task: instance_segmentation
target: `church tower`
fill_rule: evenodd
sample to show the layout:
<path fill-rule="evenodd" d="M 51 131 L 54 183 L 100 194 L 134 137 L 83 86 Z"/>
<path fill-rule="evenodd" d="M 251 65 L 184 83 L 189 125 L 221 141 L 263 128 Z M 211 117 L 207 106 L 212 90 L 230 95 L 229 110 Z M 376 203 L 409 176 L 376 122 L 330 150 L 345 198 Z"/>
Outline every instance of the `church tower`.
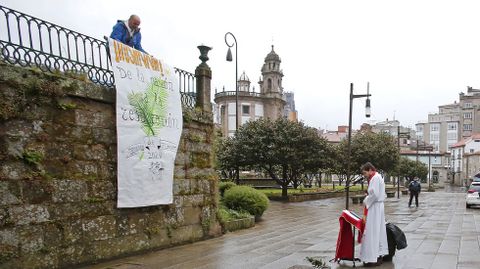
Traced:
<path fill-rule="evenodd" d="M 272 45 L 272 50 L 265 58 L 261 71 L 261 75 L 259 83 L 260 87 L 260 92 L 256 92 L 255 87 L 251 87 L 250 80 L 244 71 L 237 80 L 238 88 L 238 96 L 234 89 L 227 91 L 224 89 L 220 92 L 215 91 L 214 101 L 216 105 L 215 109 L 215 121 L 219 126 L 223 136 L 233 136 L 236 131 L 236 120 L 238 120 L 240 126 L 249 121 L 253 121 L 262 118 L 267 118 L 274 120 L 285 116 L 286 96 L 283 90 L 282 81 L 283 73 L 280 67 L 281 59 L 275 52 Z M 236 107 L 236 97 L 238 97 L 238 107 Z"/>
<path fill-rule="evenodd" d="M 283 72 L 280 68 L 281 59 L 278 55 L 274 50 L 274 46 L 272 44 L 272 51 L 266 55 L 261 71 L 262 76 L 259 81 L 260 89 L 261 94 L 268 98 L 265 103 L 264 112 L 266 117 L 270 118 L 274 120 L 278 118 L 283 116 L 284 107 L 286 103 L 285 99 L 283 95 L 283 88 L 282 84 Z"/>

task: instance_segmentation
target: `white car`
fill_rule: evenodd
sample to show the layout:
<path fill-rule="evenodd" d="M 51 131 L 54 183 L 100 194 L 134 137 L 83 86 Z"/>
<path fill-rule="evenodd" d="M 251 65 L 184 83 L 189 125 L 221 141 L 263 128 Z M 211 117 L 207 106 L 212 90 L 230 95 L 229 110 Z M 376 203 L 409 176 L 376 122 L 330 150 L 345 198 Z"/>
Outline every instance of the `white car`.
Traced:
<path fill-rule="evenodd" d="M 470 208 L 473 205 L 480 205 L 480 182 L 473 182 L 470 186 L 467 192 L 466 199 L 466 208 Z"/>

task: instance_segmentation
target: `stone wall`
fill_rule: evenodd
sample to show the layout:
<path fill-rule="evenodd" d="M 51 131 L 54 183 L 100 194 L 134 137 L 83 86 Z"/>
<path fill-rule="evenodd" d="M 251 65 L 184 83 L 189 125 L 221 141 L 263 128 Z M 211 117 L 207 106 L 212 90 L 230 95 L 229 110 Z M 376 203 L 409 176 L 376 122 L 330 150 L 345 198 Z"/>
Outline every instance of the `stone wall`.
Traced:
<path fill-rule="evenodd" d="M 196 111 L 184 112 L 184 128 L 175 164 L 174 187 L 174 204 L 132 209 L 116 209 L 116 140 L 114 92 L 86 81 L 84 77 L 76 75 L 44 73 L 37 69 L 27 69 L 0 64 L 0 268 L 65 268 L 143 251 L 168 247 L 220 235 L 221 230 L 216 217 L 218 203 L 217 179 L 212 168 L 213 123 L 209 120 L 203 120 Z"/>

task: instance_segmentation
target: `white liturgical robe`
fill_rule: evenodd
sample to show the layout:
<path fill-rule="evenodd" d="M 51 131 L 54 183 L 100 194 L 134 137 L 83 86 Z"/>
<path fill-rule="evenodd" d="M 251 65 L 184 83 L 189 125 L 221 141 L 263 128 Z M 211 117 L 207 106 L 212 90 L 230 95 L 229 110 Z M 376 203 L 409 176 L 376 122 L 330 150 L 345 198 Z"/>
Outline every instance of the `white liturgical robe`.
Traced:
<path fill-rule="evenodd" d="M 378 257 L 388 254 L 388 246 L 385 222 L 384 201 L 386 197 L 385 190 L 385 185 L 382 177 L 377 171 L 369 181 L 367 193 L 368 193 L 363 202 L 368 211 L 360 251 L 360 258 L 363 262 L 367 262 L 371 263 L 376 262 Z"/>

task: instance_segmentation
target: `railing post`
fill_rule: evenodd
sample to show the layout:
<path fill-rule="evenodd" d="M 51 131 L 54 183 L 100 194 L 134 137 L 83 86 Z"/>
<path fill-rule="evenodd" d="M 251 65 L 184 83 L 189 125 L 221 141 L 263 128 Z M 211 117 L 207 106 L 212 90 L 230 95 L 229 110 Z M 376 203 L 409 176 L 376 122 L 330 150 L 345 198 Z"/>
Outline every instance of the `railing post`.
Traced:
<path fill-rule="evenodd" d="M 195 70 L 196 86 L 197 93 L 196 94 L 196 107 L 201 108 L 203 112 L 212 112 L 211 95 L 211 83 L 212 73 L 210 67 L 206 63 L 208 60 L 208 51 L 212 49 L 211 47 L 201 45 L 197 47 L 200 51 L 201 54 L 199 58 L 202 62 Z"/>

